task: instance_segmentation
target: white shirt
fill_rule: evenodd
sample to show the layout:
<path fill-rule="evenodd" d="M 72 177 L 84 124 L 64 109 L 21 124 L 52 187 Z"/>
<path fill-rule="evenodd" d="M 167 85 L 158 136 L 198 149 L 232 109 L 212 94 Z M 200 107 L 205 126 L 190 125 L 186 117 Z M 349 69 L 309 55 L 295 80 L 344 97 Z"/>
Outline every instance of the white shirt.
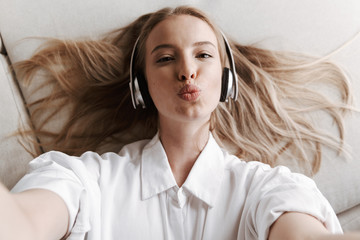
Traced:
<path fill-rule="evenodd" d="M 71 235 L 68 239 L 80 240 L 87 236 L 87 240 L 136 239 L 203 239 L 207 240 L 216 239 L 267 239 L 270 225 L 285 211 L 296 211 L 310 214 L 322 221 L 332 233 L 342 233 L 341 228 L 336 216 L 330 205 L 316 187 L 313 181 L 303 175 L 292 173 L 285 167 L 272 168 L 259 162 L 245 162 L 221 149 L 210 134 L 209 141 L 195 163 L 183 186 L 179 189 L 174 178 L 163 147 L 157 134 L 152 140 L 144 140 L 125 146 L 119 154 L 107 153 L 100 156 L 93 152 L 86 152 L 80 157 L 69 156 L 59 152 L 45 153 L 30 163 L 31 171 L 14 187 L 13 193 L 33 188 L 43 188 L 53 191 L 63 198 L 69 210 Z"/>

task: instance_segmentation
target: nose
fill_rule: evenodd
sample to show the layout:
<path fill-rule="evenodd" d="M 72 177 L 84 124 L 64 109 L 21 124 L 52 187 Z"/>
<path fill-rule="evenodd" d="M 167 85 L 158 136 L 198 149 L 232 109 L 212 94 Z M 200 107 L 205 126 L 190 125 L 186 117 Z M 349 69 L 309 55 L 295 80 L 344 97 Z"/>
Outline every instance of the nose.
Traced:
<path fill-rule="evenodd" d="M 188 74 L 184 75 L 186 74 L 181 75 L 181 76 L 180 80 L 184 81 L 192 79 L 195 79 L 195 73 L 191 73 L 193 74 Z"/>
<path fill-rule="evenodd" d="M 196 69 L 196 65 L 195 64 L 191 59 L 185 58 L 181 61 L 178 74 L 178 78 L 180 81 L 193 80 L 197 77 Z"/>

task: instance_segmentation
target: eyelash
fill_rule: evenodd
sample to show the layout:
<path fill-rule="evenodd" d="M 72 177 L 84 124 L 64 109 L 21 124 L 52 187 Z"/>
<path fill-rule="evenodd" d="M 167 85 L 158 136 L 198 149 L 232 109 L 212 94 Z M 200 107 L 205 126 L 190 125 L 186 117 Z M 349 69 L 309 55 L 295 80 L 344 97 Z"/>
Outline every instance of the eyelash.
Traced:
<path fill-rule="evenodd" d="M 176 58 L 169 56 L 165 56 L 167 57 L 163 57 L 157 60 L 156 63 L 163 63 L 168 62 L 175 59 Z M 200 58 L 204 59 L 205 58 L 212 58 L 212 55 L 205 53 L 200 53 L 202 54 L 198 54 L 196 57 L 196 58 Z"/>
<path fill-rule="evenodd" d="M 174 58 L 170 56 L 165 56 L 167 57 L 163 57 L 157 60 L 156 63 L 163 63 L 173 60 Z"/>
<path fill-rule="evenodd" d="M 213 56 L 211 55 L 206 53 L 202 53 L 198 55 L 197 58 L 210 58 Z"/>

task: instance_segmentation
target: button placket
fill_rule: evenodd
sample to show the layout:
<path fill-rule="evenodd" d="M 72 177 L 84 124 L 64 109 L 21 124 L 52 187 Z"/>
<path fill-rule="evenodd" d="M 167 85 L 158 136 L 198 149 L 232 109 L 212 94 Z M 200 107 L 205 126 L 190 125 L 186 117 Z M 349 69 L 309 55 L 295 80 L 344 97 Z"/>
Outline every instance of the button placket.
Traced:
<path fill-rule="evenodd" d="M 185 239 L 184 219 L 183 212 L 183 208 L 185 205 L 187 201 L 187 197 L 184 193 L 182 188 L 174 187 L 167 192 L 168 194 L 168 216 L 169 224 L 172 234 L 171 233 L 172 237 L 171 239 Z"/>

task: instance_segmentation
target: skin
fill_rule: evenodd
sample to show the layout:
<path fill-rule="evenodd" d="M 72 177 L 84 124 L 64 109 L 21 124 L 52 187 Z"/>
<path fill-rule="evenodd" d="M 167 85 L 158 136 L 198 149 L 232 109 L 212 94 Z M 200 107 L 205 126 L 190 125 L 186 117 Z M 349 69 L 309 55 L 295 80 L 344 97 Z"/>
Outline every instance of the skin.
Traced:
<path fill-rule="evenodd" d="M 64 201 L 59 196 L 52 192 L 47 190 L 37 189 L 25 191 L 17 194 L 11 194 L 0 182 L 0 239 L 20 239 L 37 240 L 60 239 L 67 233 L 69 214 Z"/>
<path fill-rule="evenodd" d="M 150 34 L 146 42 L 146 75 L 150 94 L 159 113 L 159 132 L 161 141 L 164 147 L 175 178 L 179 186 L 183 184 L 195 161 L 208 140 L 210 115 L 218 105 L 220 96 L 222 68 L 216 36 L 208 24 L 197 18 L 183 15 L 170 17 L 157 25 Z M 185 96 L 179 96 L 179 92 L 185 86 L 194 86 L 198 87 L 197 97 L 189 99 Z"/>
<path fill-rule="evenodd" d="M 159 112 L 160 138 L 167 154 L 175 178 L 179 186 L 183 184 L 196 159 L 206 144 L 209 136 L 209 121 L 211 113 L 216 107 L 219 101 L 222 70 L 216 38 L 211 28 L 204 22 L 194 17 L 188 16 L 176 16 L 159 23 L 151 32 L 146 43 L 146 74 L 150 93 Z M 69 214 L 64 201 L 56 194 L 46 190 L 35 189 L 12 195 L 0 182 L 0 239 L 59 239 L 65 236 L 68 228 Z M 349 239 L 360 239 L 360 233 L 351 233 L 344 235 L 330 235 L 322 223 L 313 217 L 302 213 L 289 212 L 282 215 L 271 227 L 268 240 L 299 239 L 309 240 L 316 239 Z M 190 94 L 184 90 L 184 86 L 191 86 L 192 90 L 199 90 Z"/>

